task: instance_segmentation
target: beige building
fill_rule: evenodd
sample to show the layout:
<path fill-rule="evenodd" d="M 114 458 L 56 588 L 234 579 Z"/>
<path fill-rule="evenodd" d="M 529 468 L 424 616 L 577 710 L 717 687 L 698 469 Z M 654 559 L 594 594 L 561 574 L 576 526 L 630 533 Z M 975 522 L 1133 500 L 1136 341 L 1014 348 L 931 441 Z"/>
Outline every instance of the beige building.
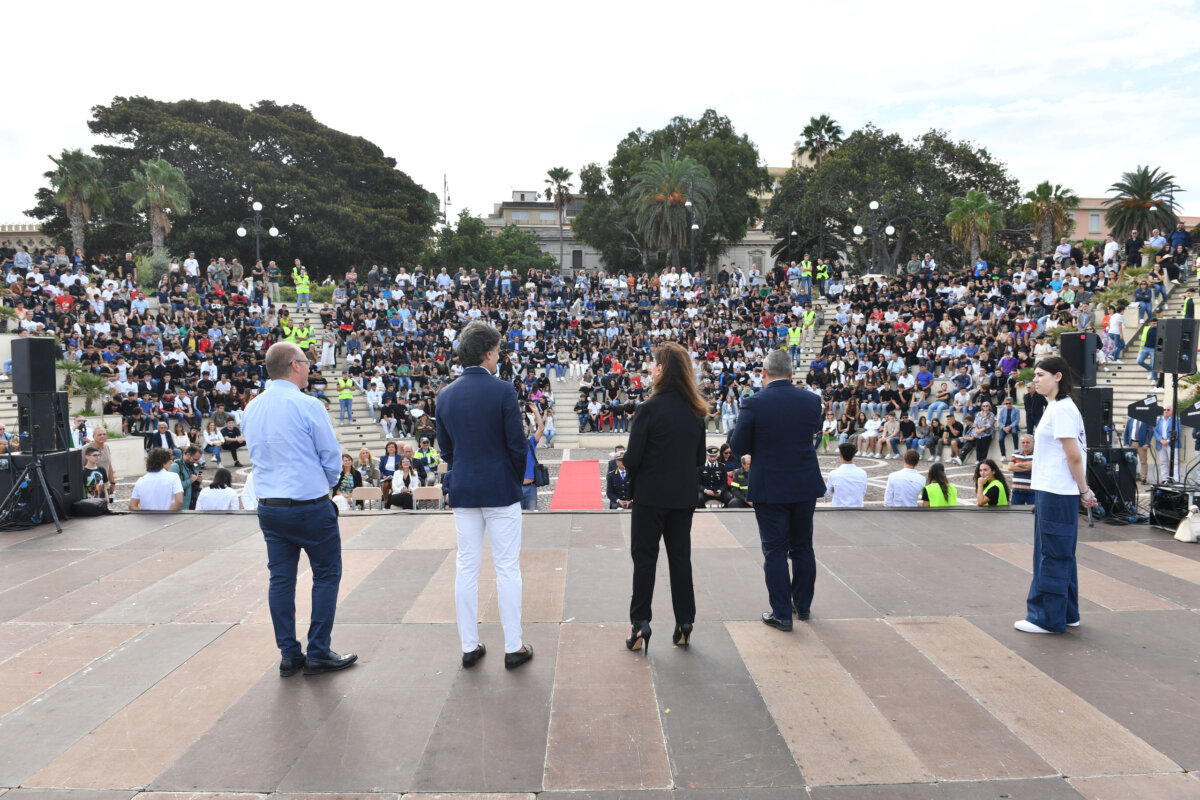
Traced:
<path fill-rule="evenodd" d="M 51 240 L 43 234 L 36 222 L 26 222 L 28 223 L 0 224 L 0 242 L 6 241 L 14 248 L 25 245 L 31 254 L 36 250 L 53 247 Z"/>
<path fill-rule="evenodd" d="M 1081 197 L 1078 208 L 1074 212 L 1074 228 L 1071 238 L 1077 241 L 1085 239 L 1103 240 L 1110 232 L 1104 218 L 1108 207 L 1106 203 L 1109 198 L 1087 198 Z M 1180 218 L 1190 230 L 1200 224 L 1200 217 L 1192 216 L 1181 216 Z M 1145 231 L 1144 234 L 1149 237 L 1151 231 Z M 1163 230 L 1164 235 L 1169 234 L 1169 230 Z"/>
<path fill-rule="evenodd" d="M 569 271 L 582 270 L 594 271 L 603 268 L 599 253 L 573 237 L 570 223 L 582 208 L 583 198 L 576 198 L 569 202 L 565 209 L 561 248 L 557 214 L 554 202 L 544 200 L 544 193 L 534 190 L 513 190 L 511 200 L 494 205 L 493 213 L 481 219 L 493 235 L 497 235 L 505 226 L 514 225 L 522 230 L 533 232 L 539 237 L 540 248 L 558 260 L 561 251 L 564 257 L 564 268 Z"/>

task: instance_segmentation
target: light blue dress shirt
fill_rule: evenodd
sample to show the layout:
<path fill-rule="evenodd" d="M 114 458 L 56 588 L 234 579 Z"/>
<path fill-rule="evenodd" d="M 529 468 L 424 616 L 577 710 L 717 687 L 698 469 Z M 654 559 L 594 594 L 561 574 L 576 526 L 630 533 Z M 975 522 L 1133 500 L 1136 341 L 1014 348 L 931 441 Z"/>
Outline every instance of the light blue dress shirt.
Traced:
<path fill-rule="evenodd" d="M 324 405 L 316 398 L 303 394 L 295 384 L 285 380 L 273 380 L 267 389 L 248 405 L 243 416 L 243 432 L 252 460 L 256 496 L 260 498 L 286 498 L 304 500 L 327 496 L 341 474 L 342 453 Z"/>

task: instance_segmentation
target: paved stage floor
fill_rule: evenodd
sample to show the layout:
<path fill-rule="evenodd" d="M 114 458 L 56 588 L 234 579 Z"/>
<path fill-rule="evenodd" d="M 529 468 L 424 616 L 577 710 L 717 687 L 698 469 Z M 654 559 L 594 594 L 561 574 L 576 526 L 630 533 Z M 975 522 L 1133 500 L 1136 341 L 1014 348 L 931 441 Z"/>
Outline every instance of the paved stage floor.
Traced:
<path fill-rule="evenodd" d="M 1200 798 L 1200 632 L 1200 549 L 1145 526 L 1082 528 L 1079 547 L 1082 626 L 1058 637 L 1017 633 L 1030 575 L 1032 516 L 1021 511 L 819 511 L 816 539 L 820 569 L 812 620 L 786 635 L 760 624 L 766 604 L 754 516 L 748 512 L 698 512 L 693 525 L 693 558 L 699 615 L 690 651 L 671 646 L 673 619 L 663 557 L 650 654 L 628 653 L 629 516 L 620 513 L 526 514 L 523 555 L 525 634 L 537 657 L 520 671 L 504 671 L 494 583 L 485 557 L 480 610 L 488 656 L 473 670 L 461 670 L 453 607 L 454 533 L 450 514 L 355 514 L 343 516 L 344 570 L 334 648 L 360 653 L 360 664 L 343 673 L 280 679 L 267 606 L 265 550 L 253 515 L 125 515 L 70 521 L 60 537 L 47 528 L 0 535 L 0 792 L 6 799 L 157 800 L 237 795 L 522 798 L 597 800 L 1033 798 Z M 307 583 L 301 578 L 299 617 L 307 617 Z"/>

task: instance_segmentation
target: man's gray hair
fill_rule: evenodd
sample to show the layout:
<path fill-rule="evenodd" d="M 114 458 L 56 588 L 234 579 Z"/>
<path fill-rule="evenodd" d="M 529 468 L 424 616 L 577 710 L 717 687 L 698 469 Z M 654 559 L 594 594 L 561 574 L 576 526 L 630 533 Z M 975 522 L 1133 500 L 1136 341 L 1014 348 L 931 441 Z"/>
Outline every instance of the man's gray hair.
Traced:
<path fill-rule="evenodd" d="M 787 351 L 778 349 L 768 354 L 765 358 L 763 364 L 764 371 L 768 377 L 777 378 L 790 378 L 793 370 L 793 363 Z"/>
<path fill-rule="evenodd" d="M 498 348 L 500 340 L 500 334 L 497 329 L 481 321 L 473 321 L 463 328 L 458 337 L 458 357 L 462 367 L 481 366 L 488 352 Z"/>

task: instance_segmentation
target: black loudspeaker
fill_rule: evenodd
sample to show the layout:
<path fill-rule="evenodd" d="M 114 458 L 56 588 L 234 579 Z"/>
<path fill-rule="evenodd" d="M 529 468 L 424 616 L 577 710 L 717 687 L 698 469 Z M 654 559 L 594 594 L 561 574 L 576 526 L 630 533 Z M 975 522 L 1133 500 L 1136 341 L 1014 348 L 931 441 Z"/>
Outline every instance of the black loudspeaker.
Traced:
<path fill-rule="evenodd" d="M 36 451 L 42 453 L 69 449 L 72 443 L 69 425 L 68 404 L 67 395 L 64 391 L 47 393 L 18 395 L 18 422 L 22 452 L 29 453 Z"/>
<path fill-rule="evenodd" d="M 1099 345 L 1099 338 L 1097 334 L 1091 333 L 1070 332 L 1062 334 L 1060 338 L 1060 354 L 1067 363 L 1072 373 L 1076 385 L 1082 387 L 1090 387 L 1096 385 L 1096 352 Z"/>
<path fill-rule="evenodd" d="M 42 393 L 52 393 L 56 391 L 55 380 L 56 348 L 54 340 L 46 337 L 15 338 L 12 342 L 12 391 L 17 394 Z"/>
<path fill-rule="evenodd" d="M 1113 389 L 1109 387 L 1092 387 L 1081 388 L 1079 409 L 1083 420 L 1088 448 L 1102 448 L 1111 446 L 1113 435 Z"/>
<path fill-rule="evenodd" d="M 1137 516 L 1136 452 L 1133 448 L 1110 447 L 1089 447 L 1087 452 L 1086 467 L 1089 487 L 1095 492 L 1099 505 L 1110 515 L 1118 517 Z"/>
<path fill-rule="evenodd" d="M 47 485 L 60 519 L 68 519 L 73 504 L 85 497 L 85 489 L 83 481 L 82 450 L 74 450 L 40 454 Z M 12 483 L 32 461 L 34 456 L 27 454 L 0 455 L 0 499 L 8 496 L 12 488 Z M 28 506 L 35 509 L 42 509 L 44 505 L 42 492 L 36 476 L 32 476 L 29 485 L 21 490 L 29 493 L 25 498 Z"/>
<path fill-rule="evenodd" d="M 1197 347 L 1200 342 L 1200 319 L 1173 318 L 1159 320 L 1157 333 L 1155 366 L 1160 375 L 1165 373 L 1169 374 L 1190 375 L 1197 372 L 1196 359 Z"/>

